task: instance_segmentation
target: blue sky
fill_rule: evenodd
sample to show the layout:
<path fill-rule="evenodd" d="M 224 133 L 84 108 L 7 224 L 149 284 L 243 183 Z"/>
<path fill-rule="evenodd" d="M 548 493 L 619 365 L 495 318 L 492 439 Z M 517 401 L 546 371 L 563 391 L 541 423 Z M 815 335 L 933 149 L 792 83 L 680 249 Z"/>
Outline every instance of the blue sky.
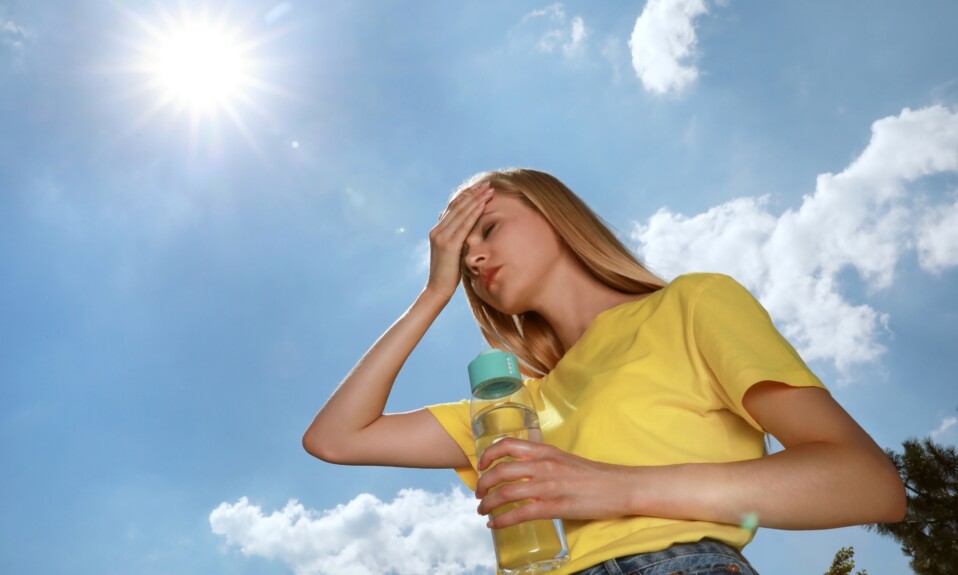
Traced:
<path fill-rule="evenodd" d="M 849 412 L 886 448 L 931 433 L 941 443 L 958 443 L 957 341 L 958 332 L 958 58 L 952 39 L 958 5 L 948 1 L 807 3 L 703 2 L 289 2 L 238 0 L 183 9 L 180 3 L 0 0 L 0 423 L 4 509 L 0 519 L 0 563 L 7 572 L 49 574 L 368 573 L 367 559 L 381 561 L 398 573 L 488 571 L 490 546 L 471 499 L 450 471 L 335 467 L 310 458 L 300 447 L 301 432 L 347 371 L 425 285 L 425 239 L 451 190 L 475 171 L 524 165 L 552 172 L 576 190 L 652 267 L 669 277 L 694 269 L 730 273 L 752 290 Z M 459 293 L 408 360 L 387 407 L 394 412 L 461 398 L 468 393 L 464 366 L 484 345 Z M 858 566 L 875 575 L 909 572 L 897 544 L 859 528 L 812 532 L 760 531 L 746 552 L 761 572 L 790 575 L 823 572 L 840 546 L 855 545 Z M 149 64 L 188 23 L 205 21 L 239 43 L 245 78 L 219 102 L 196 108 Z"/>

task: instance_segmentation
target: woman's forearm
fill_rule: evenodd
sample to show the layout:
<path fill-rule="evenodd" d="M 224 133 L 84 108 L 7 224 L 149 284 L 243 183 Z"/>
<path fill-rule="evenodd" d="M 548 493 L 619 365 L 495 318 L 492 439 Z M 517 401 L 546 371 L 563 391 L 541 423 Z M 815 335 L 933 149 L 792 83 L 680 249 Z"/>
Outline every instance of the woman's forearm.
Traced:
<path fill-rule="evenodd" d="M 903 485 L 894 467 L 883 454 L 847 445 L 827 443 L 811 443 L 793 447 L 759 459 L 726 463 L 681 465 L 622 469 L 622 477 L 628 482 L 629 504 L 633 514 L 737 524 L 755 520 L 763 527 L 786 529 L 819 529 L 878 522 L 893 522 L 901 519 L 905 511 L 905 497 Z"/>
<path fill-rule="evenodd" d="M 351 435 L 358 433 L 375 421 L 382 415 L 394 382 L 404 363 L 449 300 L 448 296 L 436 293 L 427 288 L 420 294 L 410 308 L 394 323 L 385 332 L 364 355 L 344 379 L 316 416 L 304 435 L 303 444 L 307 451 L 321 458 Z"/>
<path fill-rule="evenodd" d="M 828 392 L 822 389 L 794 387 L 776 381 L 764 381 L 751 386 L 743 398 L 743 406 L 760 426 L 780 441 L 785 450 L 759 459 L 719 464 L 692 464 L 656 470 L 662 475 L 645 503 L 652 510 L 665 516 L 712 520 L 727 523 L 737 523 L 752 513 L 761 526 L 786 529 L 815 529 L 900 520 L 905 511 L 904 487 L 895 467 L 881 449 Z"/>

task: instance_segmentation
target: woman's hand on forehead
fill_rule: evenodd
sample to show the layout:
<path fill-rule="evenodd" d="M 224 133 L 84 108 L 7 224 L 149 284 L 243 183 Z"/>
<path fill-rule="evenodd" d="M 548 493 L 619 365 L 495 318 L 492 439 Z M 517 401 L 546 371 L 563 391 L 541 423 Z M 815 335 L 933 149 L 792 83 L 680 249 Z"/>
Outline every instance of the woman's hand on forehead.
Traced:
<path fill-rule="evenodd" d="M 452 199 L 445 210 L 441 213 L 438 222 L 429 233 L 430 243 L 430 269 L 426 287 L 445 297 L 451 298 L 459 282 L 466 252 L 466 239 L 476 225 L 485 208 L 486 203 L 491 199 L 493 190 L 487 181 L 466 190 Z"/>

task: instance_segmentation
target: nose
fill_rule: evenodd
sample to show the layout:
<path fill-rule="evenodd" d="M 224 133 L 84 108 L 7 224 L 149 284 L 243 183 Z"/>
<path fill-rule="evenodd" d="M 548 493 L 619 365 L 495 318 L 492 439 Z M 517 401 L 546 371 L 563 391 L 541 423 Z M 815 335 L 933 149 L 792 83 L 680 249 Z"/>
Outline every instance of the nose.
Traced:
<path fill-rule="evenodd" d="M 487 261 L 487 255 L 484 248 L 480 245 L 472 244 L 474 245 L 469 246 L 465 261 L 467 267 L 474 276 L 478 276 L 480 272 L 480 267 Z"/>

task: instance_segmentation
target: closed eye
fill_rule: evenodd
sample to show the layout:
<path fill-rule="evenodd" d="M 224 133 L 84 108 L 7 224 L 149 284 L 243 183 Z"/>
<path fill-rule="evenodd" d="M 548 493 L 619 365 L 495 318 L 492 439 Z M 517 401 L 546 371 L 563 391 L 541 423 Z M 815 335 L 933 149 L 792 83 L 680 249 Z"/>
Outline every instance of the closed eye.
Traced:
<path fill-rule="evenodd" d="M 482 239 L 486 239 L 492 230 L 496 225 L 497 224 L 493 223 L 485 228 L 482 233 Z"/>

